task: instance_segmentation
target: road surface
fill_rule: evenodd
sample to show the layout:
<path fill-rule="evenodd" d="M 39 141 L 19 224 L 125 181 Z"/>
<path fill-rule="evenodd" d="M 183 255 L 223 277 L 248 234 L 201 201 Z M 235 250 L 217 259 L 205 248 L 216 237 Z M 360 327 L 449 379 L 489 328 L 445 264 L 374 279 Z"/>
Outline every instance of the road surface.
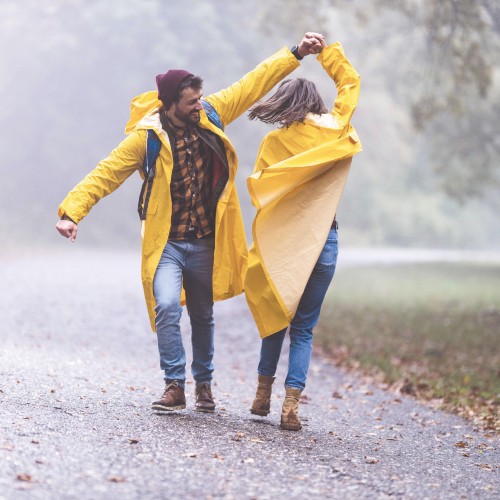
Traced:
<path fill-rule="evenodd" d="M 248 412 L 255 390 L 259 339 L 243 297 L 216 304 L 216 349 L 214 391 L 218 409 L 214 415 L 195 413 L 192 377 L 187 380 L 187 410 L 161 416 L 150 411 L 150 402 L 162 393 L 163 385 L 154 335 L 149 331 L 139 274 L 139 254 L 83 250 L 68 244 L 67 250 L 0 254 L 1 340 L 0 367 L 0 499 L 116 499 L 209 498 L 244 499 L 317 498 L 360 499 L 407 498 L 500 498 L 500 457 L 499 438 L 477 431 L 460 418 L 428 408 L 408 397 L 367 386 L 353 375 L 345 374 L 318 357 L 314 357 L 300 412 L 305 424 L 300 433 L 279 430 L 286 352 L 281 362 L 270 417 L 255 417 Z M 189 355 L 189 326 L 185 316 L 183 322 L 186 349 Z"/>

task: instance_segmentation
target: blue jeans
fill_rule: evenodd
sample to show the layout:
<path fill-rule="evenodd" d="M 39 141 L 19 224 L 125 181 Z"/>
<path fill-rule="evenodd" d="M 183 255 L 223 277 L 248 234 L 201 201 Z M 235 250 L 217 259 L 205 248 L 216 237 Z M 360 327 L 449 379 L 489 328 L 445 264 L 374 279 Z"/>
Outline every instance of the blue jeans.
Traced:
<path fill-rule="evenodd" d="M 336 266 L 338 251 L 338 234 L 336 229 L 331 229 L 324 247 L 312 272 L 300 301 L 295 315 L 290 325 L 290 346 L 288 371 L 285 383 L 285 387 L 304 389 L 312 351 L 313 329 L 318 321 L 322 304 L 328 288 L 333 278 Z M 262 339 L 260 358 L 258 369 L 259 375 L 274 376 L 277 368 L 287 328 Z"/>
<path fill-rule="evenodd" d="M 180 303 L 181 290 L 183 285 L 186 293 L 186 305 L 190 319 L 193 356 L 191 371 L 196 383 L 211 382 L 213 370 L 214 341 L 213 293 L 212 282 L 214 247 L 214 237 L 180 241 L 168 241 L 164 249 L 154 277 L 153 288 L 156 301 L 155 316 L 161 370 L 164 370 L 165 382 L 177 381 L 183 387 L 186 379 L 185 368 L 186 361 L 180 326 L 182 310 Z"/>

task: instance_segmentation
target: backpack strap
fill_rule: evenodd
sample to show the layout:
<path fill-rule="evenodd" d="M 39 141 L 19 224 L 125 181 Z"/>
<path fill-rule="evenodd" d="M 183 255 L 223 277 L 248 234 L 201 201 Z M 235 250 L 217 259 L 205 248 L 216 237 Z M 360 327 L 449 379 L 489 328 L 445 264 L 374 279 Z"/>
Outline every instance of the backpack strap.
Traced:
<path fill-rule="evenodd" d="M 208 101 L 202 100 L 202 105 L 205 111 L 210 122 L 216 126 L 223 131 L 224 130 L 224 126 L 221 120 L 219 115 L 216 110 Z"/>
<path fill-rule="evenodd" d="M 141 220 L 145 220 L 154 177 L 155 175 L 155 170 L 156 160 L 159 154 L 161 147 L 161 142 L 158 136 L 154 130 L 148 128 L 147 133 L 146 152 L 141 170 L 144 176 L 144 180 L 139 197 L 138 208 L 139 216 Z"/>

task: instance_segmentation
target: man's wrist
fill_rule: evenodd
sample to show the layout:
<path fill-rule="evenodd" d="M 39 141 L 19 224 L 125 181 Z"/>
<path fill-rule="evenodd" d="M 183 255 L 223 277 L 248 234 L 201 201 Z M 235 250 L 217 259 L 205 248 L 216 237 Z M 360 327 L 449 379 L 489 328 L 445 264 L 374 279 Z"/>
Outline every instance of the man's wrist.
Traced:
<path fill-rule="evenodd" d="M 299 52 L 299 46 L 297 45 L 295 45 L 290 49 L 292 53 L 296 58 L 299 61 L 303 59 L 303 55 L 302 57 Z"/>
<path fill-rule="evenodd" d="M 77 223 L 66 214 L 63 214 L 61 218 L 61 220 L 66 220 L 71 222 L 75 224 Z"/>

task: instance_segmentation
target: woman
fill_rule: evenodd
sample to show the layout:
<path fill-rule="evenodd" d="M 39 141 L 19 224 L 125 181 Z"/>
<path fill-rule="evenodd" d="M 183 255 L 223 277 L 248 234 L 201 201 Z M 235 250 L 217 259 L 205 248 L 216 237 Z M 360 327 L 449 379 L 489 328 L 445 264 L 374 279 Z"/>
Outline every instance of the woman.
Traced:
<path fill-rule="evenodd" d="M 345 56 L 339 43 L 328 46 L 322 37 L 318 60 L 337 86 L 337 95 L 332 113 L 328 112 L 314 84 L 303 78 L 285 80 L 271 98 L 254 106 L 248 118 L 279 126 L 263 139 L 259 150 L 254 173 L 248 180 L 248 187 L 257 211 L 253 226 L 254 244 L 250 250 L 248 271 L 245 283 L 246 297 L 262 338 L 256 396 L 250 411 L 254 414 L 264 416 L 269 415 L 272 386 L 286 331 L 290 327 L 290 349 L 288 371 L 285 383 L 286 394 L 282 409 L 280 425 L 282 429 L 298 431 L 302 428 L 298 412 L 298 402 L 305 385 L 312 349 L 312 331 L 318 320 L 322 303 L 335 271 L 338 248 L 337 224 L 335 214 L 347 177 L 352 156 L 362 149 L 350 120 L 359 98 L 359 76 Z"/>

